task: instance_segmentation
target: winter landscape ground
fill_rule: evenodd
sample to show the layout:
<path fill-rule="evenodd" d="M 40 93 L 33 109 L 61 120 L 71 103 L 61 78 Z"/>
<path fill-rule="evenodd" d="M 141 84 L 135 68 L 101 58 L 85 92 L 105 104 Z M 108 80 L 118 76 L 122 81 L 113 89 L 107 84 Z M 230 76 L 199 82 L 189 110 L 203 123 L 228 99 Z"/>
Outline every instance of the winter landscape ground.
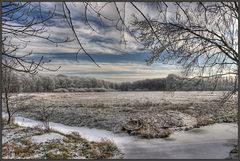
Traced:
<path fill-rule="evenodd" d="M 10 103 L 16 108 L 22 107 L 16 114 L 23 117 L 41 121 L 46 124 L 50 122 L 59 123 L 65 127 L 65 131 L 60 131 L 50 124 L 52 128 L 47 134 L 41 130 L 40 126 L 21 127 L 17 121 L 18 126 L 11 128 L 7 127 L 3 132 L 3 139 L 8 140 L 3 143 L 5 149 L 11 144 L 17 144 L 25 141 L 32 137 L 31 144 L 35 145 L 39 137 L 38 135 L 43 135 L 40 143 L 42 147 L 48 147 L 49 141 L 54 144 L 58 138 L 57 144 L 63 145 L 70 142 L 66 141 L 68 135 L 76 135 L 76 133 L 71 133 L 67 135 L 66 132 L 69 127 L 79 127 L 81 131 L 77 130 L 81 144 L 88 142 L 86 138 L 91 138 L 91 135 L 98 135 L 104 139 L 111 139 L 113 142 L 93 139 L 92 141 L 97 141 L 100 143 L 95 143 L 89 142 L 90 147 L 98 152 L 93 154 L 81 152 L 78 154 L 73 151 L 70 154 L 63 149 L 55 156 L 48 154 L 43 155 L 43 150 L 34 156 L 24 155 L 17 156 L 20 158 L 80 158 L 137 158 L 141 157 L 140 153 L 151 152 L 151 156 L 145 155 L 148 158 L 190 158 L 195 157 L 187 154 L 187 149 L 196 149 L 195 159 L 207 152 L 206 158 L 229 158 L 229 153 L 237 142 L 237 97 L 235 96 L 223 104 L 221 102 L 224 92 L 202 92 L 198 91 L 186 92 L 150 92 L 106 92 L 62 93 L 27 93 L 11 94 L 10 99 Z M 201 151 L 203 143 L 199 143 L 198 137 L 205 138 L 205 143 L 209 142 L 209 148 L 218 147 L 214 150 Z M 100 152 L 96 149 L 102 145 L 106 145 L 110 147 L 104 152 Z M 13 133 L 17 133 L 21 139 L 9 135 Z M 31 131 L 26 137 L 20 135 L 27 131 Z M 178 154 L 177 146 L 184 151 Z M 88 133 L 80 128 L 90 128 Z M 6 152 L 3 154 L 6 159 L 10 156 Z M 116 138 L 120 138 L 124 140 L 124 144 Z M 153 146 L 160 151 L 152 150 Z M 47 136 L 49 139 L 42 143 Z M 135 143 L 131 139 L 138 139 Z M 72 144 L 68 146 L 80 146 Z M 181 143 L 182 147 L 176 145 Z M 165 153 L 173 154 L 169 156 Z"/>

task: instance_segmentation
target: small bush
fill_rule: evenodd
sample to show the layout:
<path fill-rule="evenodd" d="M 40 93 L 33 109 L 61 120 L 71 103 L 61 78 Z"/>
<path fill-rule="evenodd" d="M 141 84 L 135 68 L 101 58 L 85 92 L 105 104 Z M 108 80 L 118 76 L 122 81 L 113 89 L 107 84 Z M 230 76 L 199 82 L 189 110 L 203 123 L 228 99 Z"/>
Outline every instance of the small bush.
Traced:
<path fill-rule="evenodd" d="M 214 124 L 216 121 L 211 118 L 197 118 L 197 123 L 196 127 L 206 126 L 209 125 Z"/>
<path fill-rule="evenodd" d="M 119 153 L 119 151 L 116 145 L 110 140 L 101 139 L 103 140 L 100 142 L 96 142 L 92 143 L 91 150 L 89 151 L 90 153 L 90 157 L 96 159 L 112 158 Z"/>
<path fill-rule="evenodd" d="M 121 130 L 126 132 L 131 135 L 137 135 L 141 137 L 150 139 L 151 138 L 164 138 L 169 137 L 172 132 L 169 128 L 163 128 L 157 127 L 153 124 L 144 120 L 145 119 L 130 119 L 122 125 L 122 129 Z"/>
<path fill-rule="evenodd" d="M 58 89 L 54 89 L 53 92 L 69 92 L 68 89 L 62 88 L 56 88 Z"/>

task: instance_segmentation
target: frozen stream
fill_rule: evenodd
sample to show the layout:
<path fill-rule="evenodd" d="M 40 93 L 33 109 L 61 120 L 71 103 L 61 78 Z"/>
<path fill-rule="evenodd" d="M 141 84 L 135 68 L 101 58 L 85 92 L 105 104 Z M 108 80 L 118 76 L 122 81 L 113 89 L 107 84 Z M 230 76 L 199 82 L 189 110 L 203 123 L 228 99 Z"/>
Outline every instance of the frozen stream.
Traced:
<path fill-rule="evenodd" d="M 176 132 L 166 139 L 143 139 L 132 136 L 125 134 L 115 134 L 110 131 L 103 130 L 97 129 L 92 129 L 85 127 L 77 127 L 69 126 L 57 123 L 50 123 L 51 128 L 55 130 L 59 131 L 63 133 L 79 132 L 81 136 L 88 139 L 88 140 L 95 141 L 101 140 L 102 138 L 106 138 L 111 140 L 117 144 L 117 145 L 124 154 L 124 158 L 131 159 L 197 159 L 203 159 L 207 158 L 212 159 L 223 159 L 229 156 L 229 153 L 233 147 L 233 143 L 237 143 L 238 133 L 238 129 L 237 124 L 228 123 L 216 124 L 200 128 L 187 131 Z M 27 127 L 42 126 L 42 122 L 29 119 L 22 117 L 15 117 L 15 123 Z M 3 116 L 7 116 L 3 112 Z"/>

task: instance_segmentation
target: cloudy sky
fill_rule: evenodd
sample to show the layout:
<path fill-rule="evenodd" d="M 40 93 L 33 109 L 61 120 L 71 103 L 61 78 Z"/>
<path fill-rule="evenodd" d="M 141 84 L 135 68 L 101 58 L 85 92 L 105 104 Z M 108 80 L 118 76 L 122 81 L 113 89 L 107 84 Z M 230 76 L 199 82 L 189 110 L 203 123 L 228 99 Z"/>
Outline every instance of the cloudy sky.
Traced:
<path fill-rule="evenodd" d="M 145 50 L 141 44 L 137 43 L 135 39 L 131 37 L 130 33 L 125 32 L 124 37 L 127 42 L 125 46 L 121 41 L 122 33 L 117 30 L 113 26 L 117 24 L 117 28 L 121 28 L 122 24 L 115 21 L 113 22 L 103 19 L 100 20 L 98 16 L 89 8 L 87 15 L 90 24 L 94 31 L 86 24 L 86 20 L 84 16 L 84 5 L 79 2 L 74 3 L 67 3 L 70 10 L 74 27 L 79 38 L 84 48 L 92 57 L 100 67 L 96 66 L 89 58 L 89 57 L 82 52 L 79 53 L 76 61 L 76 54 L 79 50 L 79 46 L 76 41 L 74 41 L 62 44 L 54 44 L 42 39 L 33 38 L 29 38 L 30 43 L 28 44 L 27 48 L 20 50 L 18 54 L 23 54 L 33 51 L 33 55 L 36 59 L 43 55 L 46 60 L 52 60 L 48 63 L 44 66 L 54 69 L 60 66 L 62 67 L 56 72 L 46 71 L 39 72 L 42 74 L 51 74 L 49 75 L 63 74 L 71 76 L 90 77 L 107 80 L 120 82 L 121 81 L 131 81 L 143 79 L 159 78 L 164 77 L 171 73 L 177 74 L 180 73 L 180 68 L 174 65 L 164 64 L 157 62 L 149 66 L 147 65 L 145 61 L 150 55 L 150 51 Z M 55 7 L 57 16 L 48 22 L 47 32 L 42 34 L 50 34 L 51 38 L 58 40 L 63 40 L 67 38 L 75 38 L 65 19 L 61 18 L 63 8 L 62 7 L 61 3 L 51 2 L 42 2 L 42 8 L 45 13 L 54 10 Z M 112 4 L 108 4 L 101 10 L 101 14 L 111 19 L 119 19 L 115 6 Z M 142 18 L 131 5 L 126 4 L 125 9 L 125 17 L 127 26 L 131 22 L 134 13 L 137 18 Z M 135 4 L 145 13 L 152 17 L 157 17 L 151 4 L 139 3 Z M 105 3 L 94 3 L 95 7 L 101 7 Z M 119 9 L 123 9 L 123 3 L 118 3 Z"/>

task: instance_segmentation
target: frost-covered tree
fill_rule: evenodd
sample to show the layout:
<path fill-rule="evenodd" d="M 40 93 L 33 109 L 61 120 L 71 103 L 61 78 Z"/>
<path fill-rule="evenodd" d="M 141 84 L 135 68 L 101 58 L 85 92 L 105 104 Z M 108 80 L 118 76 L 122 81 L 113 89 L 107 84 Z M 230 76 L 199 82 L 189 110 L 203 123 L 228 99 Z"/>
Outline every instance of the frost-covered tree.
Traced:
<path fill-rule="evenodd" d="M 152 54 L 148 61 L 149 64 L 159 61 L 164 63 L 179 64 L 183 66 L 185 76 L 188 76 L 206 78 L 215 77 L 215 84 L 219 83 L 217 78 L 228 75 L 238 76 L 238 8 L 239 6 L 237 2 L 191 2 L 193 3 L 185 2 L 176 2 L 172 3 L 167 3 L 163 10 L 159 10 L 159 17 L 155 19 L 153 18 L 148 18 L 144 16 L 143 12 L 139 11 L 146 19 L 140 21 L 137 17 L 132 23 L 132 30 L 135 34 L 136 38 L 148 49 L 152 50 Z M 235 87 L 232 93 L 237 92 L 237 79 L 235 79 Z"/>

